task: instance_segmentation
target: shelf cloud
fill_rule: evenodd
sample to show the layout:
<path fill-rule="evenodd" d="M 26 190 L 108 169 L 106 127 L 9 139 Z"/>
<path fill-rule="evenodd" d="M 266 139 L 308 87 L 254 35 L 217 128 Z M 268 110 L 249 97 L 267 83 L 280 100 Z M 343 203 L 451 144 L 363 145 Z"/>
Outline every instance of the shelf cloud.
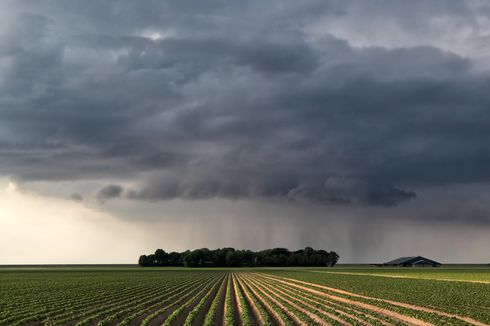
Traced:
<path fill-rule="evenodd" d="M 489 182 L 490 97 L 488 93 L 489 77 L 483 31 L 490 27 L 477 18 L 490 9 L 485 2 L 395 1 L 370 1 L 368 5 L 355 1 L 217 2 L 213 3 L 152 1 L 134 2 L 120 0 L 103 2 L 27 1 L 5 1 L 2 5 L 0 36 L 0 174 L 19 181 L 112 180 L 92 193 L 100 201 L 118 198 L 153 201 L 174 199 L 257 198 L 304 200 L 327 204 L 390 206 L 417 199 L 419 189 L 432 186 Z M 380 22 L 371 15 L 390 16 L 390 22 Z"/>

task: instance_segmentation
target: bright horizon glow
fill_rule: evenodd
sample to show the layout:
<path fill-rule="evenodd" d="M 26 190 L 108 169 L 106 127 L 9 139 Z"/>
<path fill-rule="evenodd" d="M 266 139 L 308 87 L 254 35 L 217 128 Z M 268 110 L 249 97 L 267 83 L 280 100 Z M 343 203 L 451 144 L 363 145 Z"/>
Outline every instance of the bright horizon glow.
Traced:
<path fill-rule="evenodd" d="M 106 213 L 92 209 L 68 200 L 53 198 L 48 198 L 20 192 L 13 182 L 9 182 L 7 186 L 0 194 L 0 252 L 1 264 L 45 264 L 68 263 L 72 264 L 83 263 L 134 263 L 141 251 L 140 243 L 144 235 L 130 226 Z M 108 253 L 101 256 L 101 252 Z"/>
<path fill-rule="evenodd" d="M 151 220 L 141 220 L 120 216 L 116 213 L 102 210 L 96 206 L 75 202 L 71 200 L 43 196 L 19 190 L 15 183 L 6 180 L 0 194 L 0 265 L 35 264 L 136 264 L 139 255 L 151 253 L 158 248 L 180 251 L 204 247 L 213 248 L 231 246 L 236 248 L 258 250 L 274 247 L 286 247 L 293 250 L 309 245 L 316 248 L 337 251 L 341 256 L 340 263 L 366 263 L 379 262 L 406 255 L 420 255 L 447 263 L 485 263 L 485 253 L 475 251 L 475 248 L 483 248 L 487 240 L 484 230 L 469 228 L 443 228 L 437 225 L 408 223 L 402 226 L 389 220 L 376 222 L 364 231 L 371 240 L 363 240 L 371 243 L 369 247 L 361 248 L 353 244 L 359 230 L 349 227 L 353 223 L 348 216 L 332 220 L 325 220 L 320 226 L 315 218 L 299 221 L 294 218 L 301 210 L 270 206 L 252 206 L 244 202 L 220 202 L 213 206 L 205 202 L 193 203 L 177 202 L 155 207 L 156 212 L 167 212 L 159 218 Z M 391 236 L 385 240 L 398 245 L 392 248 L 376 242 L 376 231 L 380 222 Z M 141 209 L 128 203 L 120 203 L 119 211 L 133 215 Z M 458 235 L 466 237 L 472 241 L 446 243 L 444 237 L 457 239 Z M 462 259 L 468 251 L 480 256 L 481 260 Z M 335 236 L 329 232 L 333 225 L 336 229 Z M 249 246 L 250 239 L 254 239 L 254 246 Z M 429 245 L 435 238 L 438 245 Z M 418 239 L 417 243 L 412 241 L 415 235 Z M 307 233 L 314 235 L 308 240 Z"/>

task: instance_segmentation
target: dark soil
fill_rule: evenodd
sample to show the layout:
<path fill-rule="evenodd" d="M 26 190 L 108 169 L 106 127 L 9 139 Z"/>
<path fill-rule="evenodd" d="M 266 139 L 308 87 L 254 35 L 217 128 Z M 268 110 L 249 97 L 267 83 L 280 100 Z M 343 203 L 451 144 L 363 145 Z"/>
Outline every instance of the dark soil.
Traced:
<path fill-rule="evenodd" d="M 234 284 L 235 283 L 231 282 L 231 298 L 233 315 L 234 325 L 237 326 L 242 326 L 241 320 L 238 308 L 237 296 L 236 298 L 235 294 L 235 289 Z"/>
<path fill-rule="evenodd" d="M 203 325 L 206 315 L 210 308 L 213 301 L 219 290 L 223 285 L 223 284 L 226 285 L 226 283 L 223 283 L 224 278 L 226 281 L 226 277 L 224 277 L 220 279 L 220 286 L 219 286 L 213 290 L 213 292 L 206 302 L 201 310 L 198 314 L 193 322 L 193 325 Z M 220 302 L 217 306 L 219 307 Z"/>
<path fill-rule="evenodd" d="M 248 309 L 251 313 L 252 317 L 252 321 L 253 325 L 260 325 L 260 318 L 252 307 L 253 306 L 253 302 L 252 302 L 245 296 L 244 295 L 245 299 L 246 305 Z M 244 292 L 245 294 L 245 290 L 241 283 L 240 285 L 238 282 L 239 289 L 240 288 L 243 294 Z"/>

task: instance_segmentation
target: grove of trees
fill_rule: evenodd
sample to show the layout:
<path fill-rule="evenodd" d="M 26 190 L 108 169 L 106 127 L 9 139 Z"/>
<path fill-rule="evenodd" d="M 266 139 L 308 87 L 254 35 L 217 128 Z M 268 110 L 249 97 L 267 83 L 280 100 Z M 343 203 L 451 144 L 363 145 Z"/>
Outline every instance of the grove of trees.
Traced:
<path fill-rule="evenodd" d="M 295 251 L 290 251 L 285 248 L 274 248 L 256 252 L 248 250 L 237 250 L 230 247 L 212 250 L 205 248 L 197 249 L 192 251 L 188 250 L 184 252 L 172 252 L 168 253 L 161 249 L 157 249 L 154 254 L 140 256 L 139 261 L 139 266 L 175 266 L 198 267 L 271 267 L 300 266 L 334 266 L 337 262 L 340 256 L 335 252 L 330 252 L 323 250 L 316 250 L 310 247 Z"/>

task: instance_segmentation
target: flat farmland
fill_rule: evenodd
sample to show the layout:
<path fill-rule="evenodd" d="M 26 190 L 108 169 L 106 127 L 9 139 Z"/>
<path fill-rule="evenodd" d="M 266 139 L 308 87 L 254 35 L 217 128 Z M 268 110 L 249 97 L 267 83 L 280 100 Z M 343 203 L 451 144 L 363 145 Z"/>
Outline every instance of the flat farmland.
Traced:
<path fill-rule="evenodd" d="M 356 271 L 334 268 L 309 270 L 280 268 L 274 269 L 204 269 L 164 268 L 105 268 L 36 268 L 0 269 L 0 325 L 210 325 L 451 325 L 488 325 L 490 321 L 490 284 L 471 282 L 473 278 L 445 281 L 436 279 L 384 277 L 365 274 L 374 273 L 380 269 L 369 269 L 357 270 L 361 275 L 354 275 Z M 417 269 L 411 272 L 433 273 L 432 269 L 426 271 Z M 480 273 L 485 274 L 489 271 L 481 268 Z M 455 278 L 463 278 L 461 272 Z M 450 276 L 451 271 L 442 271 Z M 468 268 L 466 274 L 473 274 Z"/>
<path fill-rule="evenodd" d="M 388 267 L 376 268 L 368 267 L 346 268 L 341 265 L 333 269 L 317 268 L 309 268 L 308 270 L 324 273 L 350 274 L 357 275 L 364 275 L 386 277 L 405 278 L 428 279 L 454 281 L 479 282 L 484 283 L 490 283 L 490 267 L 482 267 L 482 265 L 470 265 L 463 267 L 451 267 L 429 268 L 410 268 Z"/>

